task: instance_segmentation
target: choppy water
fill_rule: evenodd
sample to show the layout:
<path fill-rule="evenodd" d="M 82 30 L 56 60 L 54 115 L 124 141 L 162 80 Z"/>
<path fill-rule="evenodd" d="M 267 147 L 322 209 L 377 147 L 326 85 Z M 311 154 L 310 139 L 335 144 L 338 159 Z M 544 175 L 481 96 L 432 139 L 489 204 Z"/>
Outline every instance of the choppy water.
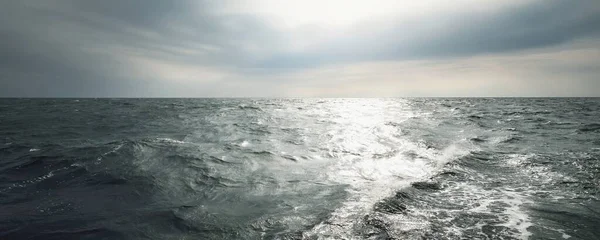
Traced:
<path fill-rule="evenodd" d="M 0 99 L 0 239 L 474 239 L 600 239 L 600 99 L 80 99 Z"/>

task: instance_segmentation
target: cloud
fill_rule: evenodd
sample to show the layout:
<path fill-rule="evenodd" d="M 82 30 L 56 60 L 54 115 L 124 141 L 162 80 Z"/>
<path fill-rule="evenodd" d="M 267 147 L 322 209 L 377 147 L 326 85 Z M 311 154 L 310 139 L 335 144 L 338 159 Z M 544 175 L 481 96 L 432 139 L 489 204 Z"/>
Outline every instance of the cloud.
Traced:
<path fill-rule="evenodd" d="M 282 53 L 264 62 L 259 63 L 259 67 L 292 68 L 304 68 L 334 63 L 382 60 L 410 60 L 470 56 L 481 54 L 498 53 L 551 46 L 583 38 L 597 38 L 600 31 L 600 4 L 593 0 L 568 1 L 564 0 L 552 0 L 550 1 L 539 1 L 516 8 L 505 8 L 500 10 L 446 15 L 398 21 L 387 19 L 348 28 L 337 36 L 310 48 Z"/>
<path fill-rule="evenodd" d="M 288 83 L 279 86 L 283 96 L 340 97 L 424 97 L 428 96 L 445 97 L 476 97 L 495 96 L 504 97 L 527 96 L 533 97 L 548 96 L 561 96 L 565 97 L 582 96 L 598 96 L 600 68 L 600 48 L 589 43 L 583 42 L 569 45 L 524 52 L 519 54 L 490 54 L 471 57 L 428 60 L 396 61 L 379 61 L 332 65 L 278 75 L 277 78 Z"/>
<path fill-rule="evenodd" d="M 452 5 L 432 0 L 410 5 L 396 1 L 379 1 L 372 5 L 356 6 L 343 14 L 341 7 L 336 21 L 330 21 L 326 14 L 337 7 L 336 0 L 328 0 L 329 5 L 320 8 L 316 1 L 310 4 L 298 2 L 295 13 L 286 12 L 269 0 L 217 1 L 108 0 L 104 1 L 78 0 L 23 0 L 6 2 L 0 10 L 0 96 L 36 97 L 69 96 L 77 97 L 128 96 L 294 96 L 357 95 L 393 95 L 397 93 L 414 94 L 401 91 L 394 92 L 385 85 L 396 86 L 392 81 L 378 81 L 376 86 L 368 87 L 361 85 L 373 72 L 361 69 L 371 68 L 390 78 L 395 74 L 407 79 L 406 71 L 416 73 L 430 70 L 413 62 L 462 61 L 473 57 L 509 54 L 517 55 L 532 49 L 554 49 L 579 41 L 588 40 L 588 52 L 597 49 L 600 5 L 594 0 L 495 1 L 482 5 L 469 0 Z M 591 68 L 578 73 L 573 71 L 574 66 L 548 69 L 536 64 L 531 71 L 561 71 L 557 76 L 566 74 L 581 79 L 591 79 L 581 73 L 591 73 L 599 61 L 593 57 L 578 68 Z M 500 73 L 480 70 L 479 76 L 493 81 Z M 340 88 L 340 79 L 355 79 L 356 85 Z M 486 86 L 476 83 L 453 80 L 465 84 L 464 89 Z M 556 62 L 565 56 L 553 55 L 547 62 Z M 322 17 L 311 17 L 308 13 L 317 13 L 319 7 Z M 395 71 L 394 67 L 403 67 L 404 72 Z M 424 89 L 419 95 L 428 95 Z M 439 92 L 429 91 L 433 96 Z"/>
<path fill-rule="evenodd" d="M 267 43 L 278 38 L 258 19 L 250 16 L 216 16 L 206 11 L 205 7 L 210 7 L 209 3 L 196 1 L 98 1 L 10 1 L 0 11 L 0 45 L 1 95 L 36 96 L 128 96 L 132 94 L 141 94 L 157 85 L 164 85 L 161 80 L 180 79 L 184 76 L 193 77 L 200 72 L 191 68 L 205 68 L 214 73 L 221 67 L 233 67 L 244 64 L 269 52 L 256 42 Z M 167 75 L 165 70 L 172 70 L 172 76 Z"/>

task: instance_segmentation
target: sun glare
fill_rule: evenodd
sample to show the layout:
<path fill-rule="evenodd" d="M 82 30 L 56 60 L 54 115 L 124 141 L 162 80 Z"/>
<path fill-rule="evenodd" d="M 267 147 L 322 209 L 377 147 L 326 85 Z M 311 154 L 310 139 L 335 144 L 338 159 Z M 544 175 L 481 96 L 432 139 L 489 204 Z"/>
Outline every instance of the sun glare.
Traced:
<path fill-rule="evenodd" d="M 314 0 L 308 0 L 304 1 L 277 1 L 277 4 L 269 5 L 273 8 L 267 9 L 274 15 L 281 18 L 288 26 L 296 26 L 306 24 L 316 24 L 336 26 L 342 26 L 349 25 L 376 15 L 384 15 L 387 13 L 391 13 L 393 5 L 393 1 L 379 1 L 375 3 L 368 1 L 355 1 L 333 0 L 322 1 Z"/>
<path fill-rule="evenodd" d="M 229 14 L 249 14 L 258 15 L 269 18 L 277 25 L 289 28 L 294 28 L 305 25 L 319 25 L 323 27 L 342 27 L 379 18 L 392 16 L 399 19 L 439 14 L 443 12 L 482 11 L 491 10 L 497 7 L 523 4 L 535 0 L 494 0 L 486 1 L 484 5 L 480 0 L 458 0 L 454 1 L 432 0 L 411 1 L 407 0 L 285 0 L 222 0 L 217 3 L 218 12 Z"/>
<path fill-rule="evenodd" d="M 336 27 L 350 25 L 374 16 L 390 14 L 399 7 L 398 1 L 389 0 L 375 1 L 335 0 L 315 0 L 293 1 L 269 0 L 256 0 L 258 1 L 230 2 L 226 3 L 226 12 L 241 13 L 248 12 L 257 13 L 271 18 L 286 27 L 297 27 L 303 25 L 315 24 Z"/>

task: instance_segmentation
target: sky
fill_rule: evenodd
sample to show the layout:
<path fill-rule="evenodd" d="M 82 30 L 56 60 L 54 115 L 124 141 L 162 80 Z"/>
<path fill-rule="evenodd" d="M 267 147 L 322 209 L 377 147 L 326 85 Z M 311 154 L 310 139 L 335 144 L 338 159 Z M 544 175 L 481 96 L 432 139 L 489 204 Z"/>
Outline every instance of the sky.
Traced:
<path fill-rule="evenodd" d="M 0 3 L 0 97 L 486 97 L 600 96 L 600 0 L 369 0 L 169 0 L 6 0 Z"/>

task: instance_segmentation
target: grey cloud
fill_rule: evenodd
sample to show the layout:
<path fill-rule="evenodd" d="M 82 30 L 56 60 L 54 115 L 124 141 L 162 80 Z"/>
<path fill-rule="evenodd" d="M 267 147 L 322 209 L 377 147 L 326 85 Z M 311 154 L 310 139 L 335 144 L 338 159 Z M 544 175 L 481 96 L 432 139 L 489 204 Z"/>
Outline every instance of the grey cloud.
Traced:
<path fill-rule="evenodd" d="M 283 53 L 258 64 L 259 67 L 288 68 L 300 68 L 313 67 L 330 63 L 341 63 L 380 60 L 407 60 L 470 56 L 491 53 L 499 53 L 551 46 L 583 38 L 597 38 L 600 31 L 600 3 L 595 0 L 552 0 L 548 1 L 540 1 L 522 8 L 514 8 L 490 14 L 474 14 L 443 16 L 399 23 L 381 30 L 373 30 L 355 27 L 353 34 L 322 45 L 312 52 L 296 53 Z"/>
<path fill-rule="evenodd" d="M 252 15 L 217 15 L 212 12 L 213 1 L 113 0 L 98 1 L 88 0 L 24 0 L 20 1 L 5 1 L 0 8 L 0 96 L 150 96 L 175 96 L 179 93 L 213 96 L 215 90 L 239 93 L 232 85 L 239 83 L 240 79 L 226 79 L 230 83 L 167 84 L 158 77 L 140 76 L 127 70 L 127 57 L 132 56 L 190 66 L 208 66 L 234 72 L 240 76 L 250 76 L 247 81 L 262 81 L 260 76 L 269 76 L 290 69 L 294 71 L 328 64 L 388 60 L 432 59 L 513 51 L 550 46 L 583 38 L 596 38 L 600 29 L 600 5 L 594 0 L 556 0 L 542 1 L 524 8 L 513 9 L 488 15 L 476 15 L 436 16 L 411 22 L 401 22 L 388 25 L 375 23 L 354 27 L 354 33 L 321 45 L 311 51 L 292 53 L 288 48 L 295 35 L 276 30 L 267 19 Z M 274 84 L 277 78 L 263 78 Z M 255 86 L 269 86 L 264 81 Z"/>
<path fill-rule="evenodd" d="M 116 74 L 117 69 L 122 68 L 124 56 L 132 55 L 145 58 L 178 63 L 229 67 L 242 65 L 254 60 L 255 55 L 249 52 L 254 47 L 251 43 L 265 43 L 278 39 L 277 35 L 258 18 L 250 16 L 216 16 L 207 11 L 211 2 L 189 1 L 164 1 L 154 0 L 144 1 L 128 0 L 90 1 L 62 0 L 34 1 L 23 0 L 6 2 L 0 10 L 0 96 L 99 96 L 114 95 L 129 96 L 138 94 L 150 89 L 167 88 L 159 79 L 137 79 L 135 75 Z M 273 49 L 278 45 L 272 42 L 269 46 Z"/>
<path fill-rule="evenodd" d="M 462 19 L 446 26 L 450 29 L 455 28 L 450 33 L 434 40 L 432 44 L 424 44 L 423 49 L 430 49 L 424 55 L 464 55 L 482 53 L 501 52 L 549 46 L 585 37 L 596 36 L 600 31 L 597 26 L 600 25 L 600 4 L 593 0 L 580 0 L 574 1 L 556 0 L 554 1 L 543 1 L 527 7 L 518 9 L 511 9 L 503 13 L 489 16 L 478 15 Z M 401 54 L 404 49 L 400 49 L 396 53 Z"/>

